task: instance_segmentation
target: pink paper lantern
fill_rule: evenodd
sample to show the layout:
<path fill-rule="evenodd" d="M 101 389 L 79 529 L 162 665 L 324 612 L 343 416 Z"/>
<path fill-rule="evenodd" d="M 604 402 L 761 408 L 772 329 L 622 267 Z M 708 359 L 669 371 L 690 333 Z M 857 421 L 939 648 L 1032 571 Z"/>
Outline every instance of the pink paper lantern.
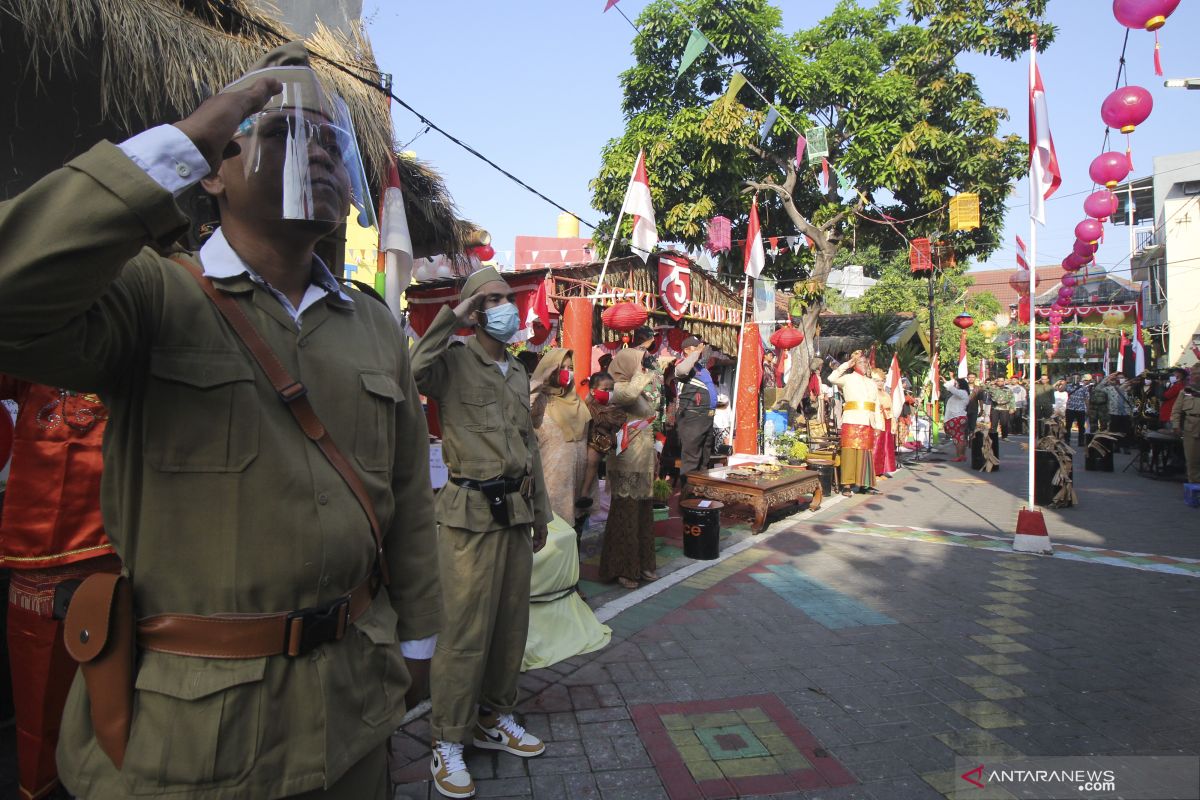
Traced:
<path fill-rule="evenodd" d="M 1117 128 L 1123 133 L 1131 133 L 1148 118 L 1153 109 L 1153 99 L 1149 92 L 1140 86 L 1130 85 L 1118 89 L 1109 94 L 1102 103 L 1101 116 L 1106 125 L 1112 128 Z"/>
<path fill-rule="evenodd" d="M 1075 275 L 1069 273 L 1062 276 L 1061 281 L 1062 285 L 1067 288 L 1074 288 L 1079 282 Z"/>
<path fill-rule="evenodd" d="M 1073 250 L 1073 254 L 1082 259 L 1085 259 L 1085 263 L 1090 263 L 1098 248 L 1096 244 L 1080 240 L 1076 240 Z"/>
<path fill-rule="evenodd" d="M 1059 290 L 1057 297 L 1057 302 L 1064 307 L 1070 305 L 1073 299 L 1074 291 L 1071 289 L 1065 287 Z"/>
<path fill-rule="evenodd" d="M 1062 265 L 1064 269 L 1069 272 L 1076 272 L 1080 270 L 1090 262 L 1090 258 L 1081 257 L 1072 252 L 1063 260 Z"/>
<path fill-rule="evenodd" d="M 1126 154 L 1113 151 L 1109 151 L 1101 154 L 1092 161 L 1089 167 L 1089 175 L 1095 183 L 1103 185 L 1110 189 L 1114 188 L 1128 175 L 1131 170 L 1129 158 Z"/>
<path fill-rule="evenodd" d="M 1113 13 L 1118 22 L 1127 28 L 1136 29 L 1144 29 L 1148 31 L 1156 31 L 1164 25 L 1167 17 L 1171 15 L 1179 4 L 1180 0 L 1113 0 Z"/>
<path fill-rule="evenodd" d="M 1078 223 L 1074 230 L 1077 239 L 1083 241 L 1093 244 L 1097 243 L 1100 239 L 1103 233 L 1103 226 L 1099 221 L 1089 218 Z"/>
<path fill-rule="evenodd" d="M 1023 269 L 1018 269 L 1009 277 L 1009 286 L 1019 295 L 1024 296 L 1029 294 L 1030 284 L 1030 271 Z M 1035 286 L 1040 283 L 1040 279 L 1035 278 Z"/>
<path fill-rule="evenodd" d="M 1114 193 L 1108 190 L 1100 190 L 1088 196 L 1084 202 L 1085 213 L 1090 217 L 1103 221 L 1115 214 L 1118 207 L 1118 199 Z"/>

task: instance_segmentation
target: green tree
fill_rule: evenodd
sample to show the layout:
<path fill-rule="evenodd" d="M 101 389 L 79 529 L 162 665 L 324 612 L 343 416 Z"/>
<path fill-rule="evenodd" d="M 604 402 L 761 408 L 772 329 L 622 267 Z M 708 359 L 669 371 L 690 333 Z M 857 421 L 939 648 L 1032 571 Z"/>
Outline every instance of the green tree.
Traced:
<path fill-rule="evenodd" d="M 1014 62 L 1035 32 L 1044 47 L 1053 38 L 1053 28 L 1041 20 L 1047 0 L 881 0 L 867 9 L 846 0 L 816 26 L 788 34 L 781 29 L 781 12 L 764 0 L 654 0 L 639 17 L 634 46 L 636 64 L 621 75 L 626 131 L 603 148 L 601 170 L 592 182 L 593 206 L 611 216 L 595 237 L 606 246 L 638 151 L 644 148 L 661 238 L 696 246 L 705 239 L 705 221 L 715 214 L 728 215 L 743 232 L 749 208 L 746 193 L 758 192 L 763 231 L 769 235 L 806 235 L 812 246 L 778 257 L 769 269 L 780 279 L 804 277 L 824 284 L 857 214 L 915 220 L 902 229 L 910 237 L 946 229 L 943 206 L 954 192 L 975 190 L 980 196 L 982 228 L 945 237 L 961 257 L 986 255 L 997 246 L 1005 199 L 1012 181 L 1023 173 L 1028 150 L 1018 136 L 996 136 L 1006 110 L 985 104 L 973 75 L 958 68 L 959 55 L 982 54 Z M 835 178 L 826 191 L 817 184 L 821 165 L 795 164 L 796 133 L 819 124 L 827 130 L 831 161 L 850 184 L 842 191 Z M 767 104 L 747 86 L 731 101 L 721 100 L 736 68 L 779 107 L 782 118 L 764 142 L 758 139 Z M 891 225 L 862 224 L 855 232 L 856 241 L 895 250 L 906 245 Z M 709 47 L 677 80 L 678 61 L 693 28 L 700 30 L 724 55 Z M 805 336 L 812 342 L 823 293 L 816 292 L 803 317 Z M 797 359 L 790 387 L 803 387 L 809 369 L 804 359 Z"/>

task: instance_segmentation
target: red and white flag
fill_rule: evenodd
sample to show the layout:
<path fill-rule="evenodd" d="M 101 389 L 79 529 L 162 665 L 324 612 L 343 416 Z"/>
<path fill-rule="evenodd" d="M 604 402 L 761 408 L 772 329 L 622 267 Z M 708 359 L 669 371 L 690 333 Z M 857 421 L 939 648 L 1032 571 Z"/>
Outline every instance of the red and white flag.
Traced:
<path fill-rule="evenodd" d="M 658 241 L 651 195 L 646 169 L 644 151 L 640 151 L 622 207 L 623 212 L 632 216 L 634 222 L 630 245 L 634 252 L 646 262 Z"/>
<path fill-rule="evenodd" d="M 960 341 L 960 355 L 957 372 L 957 378 L 966 378 L 969 373 L 969 369 L 967 355 L 967 343 L 966 332 L 963 330 Z"/>
<path fill-rule="evenodd" d="M 1027 256 L 1027 252 L 1025 243 L 1019 235 L 1016 238 L 1017 249 L 1016 260 L 1018 268 L 1028 270 Z"/>
<path fill-rule="evenodd" d="M 1116 371 L 1122 373 L 1124 372 L 1125 351 L 1129 344 L 1129 340 L 1123 330 L 1121 332 L 1118 350 L 1116 366 Z"/>
<path fill-rule="evenodd" d="M 401 298 L 411 281 L 414 264 L 412 241 L 406 216 L 402 188 L 396 164 L 394 158 L 390 164 L 387 183 L 384 188 L 380 217 L 380 239 L 379 250 L 383 255 L 385 280 L 384 285 L 384 299 L 395 317 L 399 320 L 401 312 Z"/>
<path fill-rule="evenodd" d="M 885 388 L 889 390 L 891 398 L 891 411 L 893 419 L 897 419 L 903 410 L 904 402 L 904 389 L 902 384 L 900 367 L 898 361 L 898 356 L 894 354 L 885 382 Z"/>
<path fill-rule="evenodd" d="M 1044 86 L 1036 62 L 1037 44 L 1036 37 L 1031 37 L 1029 84 L 1030 216 L 1040 224 L 1045 224 L 1045 202 L 1061 185 L 1062 177 L 1049 125 L 1048 111 Z"/>
<path fill-rule="evenodd" d="M 758 279 L 765 265 L 765 252 L 762 240 L 757 205 L 757 197 L 755 196 L 752 203 L 747 236 L 744 248 L 744 271 L 750 278 Z"/>
<path fill-rule="evenodd" d="M 1146 370 L 1146 358 L 1145 349 L 1142 342 L 1142 321 L 1141 308 L 1139 304 L 1136 309 L 1136 320 L 1134 336 L 1132 344 L 1134 360 L 1134 375 L 1140 375 Z"/>

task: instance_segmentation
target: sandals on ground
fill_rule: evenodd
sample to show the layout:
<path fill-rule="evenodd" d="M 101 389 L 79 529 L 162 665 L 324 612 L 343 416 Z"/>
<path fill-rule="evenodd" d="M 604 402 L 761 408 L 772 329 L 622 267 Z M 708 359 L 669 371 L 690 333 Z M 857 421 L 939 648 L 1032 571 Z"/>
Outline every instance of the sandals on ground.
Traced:
<path fill-rule="evenodd" d="M 626 589 L 631 590 L 637 589 L 639 586 L 638 581 L 622 577 L 617 579 L 620 585 Z"/>

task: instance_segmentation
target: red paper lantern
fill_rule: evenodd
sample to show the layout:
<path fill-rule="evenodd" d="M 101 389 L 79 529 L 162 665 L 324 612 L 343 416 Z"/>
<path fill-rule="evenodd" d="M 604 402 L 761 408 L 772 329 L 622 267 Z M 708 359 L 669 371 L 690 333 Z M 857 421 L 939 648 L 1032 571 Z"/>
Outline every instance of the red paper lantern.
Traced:
<path fill-rule="evenodd" d="M 1077 278 L 1074 274 L 1069 273 L 1062 276 L 1061 281 L 1063 287 L 1073 289 L 1079 282 Z"/>
<path fill-rule="evenodd" d="M 1090 263 L 1098 248 L 1097 244 L 1087 242 L 1080 240 L 1076 240 L 1073 250 L 1074 255 L 1082 259 L 1086 259 L 1086 263 Z"/>
<path fill-rule="evenodd" d="M 1181 0 L 1113 0 L 1113 13 L 1118 22 L 1127 28 L 1136 29 L 1144 29 L 1148 31 L 1156 31 L 1164 25 L 1167 17 L 1173 13 L 1179 4 Z"/>
<path fill-rule="evenodd" d="M 777 330 L 771 335 L 769 340 L 772 345 L 778 348 L 785 349 L 790 349 L 800 344 L 804 339 L 803 333 L 798 329 L 791 325 L 787 325 Z"/>
<path fill-rule="evenodd" d="M 1095 219 L 1088 218 L 1078 223 L 1075 227 L 1074 231 L 1077 239 L 1091 244 L 1095 244 L 1099 241 L 1103 234 L 1103 225 Z"/>
<path fill-rule="evenodd" d="M 933 266 L 932 255 L 932 246 L 929 238 L 916 238 L 911 240 L 910 245 L 910 272 L 915 273 L 923 272 L 932 270 Z"/>
<path fill-rule="evenodd" d="M 1106 125 L 1112 128 L 1117 128 L 1123 133 L 1131 133 L 1148 118 L 1153 109 L 1153 100 L 1151 94 L 1141 86 L 1129 85 L 1111 92 L 1102 103 L 1101 116 Z"/>
<path fill-rule="evenodd" d="M 630 332 L 644 324 L 648 317 L 648 310 L 639 303 L 628 301 L 615 304 L 602 312 L 601 319 L 604 325 L 613 330 L 621 332 Z"/>
<path fill-rule="evenodd" d="M 956 326 L 965 331 L 974 325 L 974 317 L 965 310 L 963 312 L 956 316 L 953 322 Z"/>
<path fill-rule="evenodd" d="M 489 244 L 472 247 L 469 252 L 481 261 L 488 261 L 494 258 L 495 254 L 494 248 Z"/>
<path fill-rule="evenodd" d="M 1017 305 L 1017 313 L 1019 322 L 1023 324 L 1029 323 L 1032 313 L 1032 302 L 1030 296 L 1024 296 L 1019 301 Z"/>
<path fill-rule="evenodd" d="M 1106 220 L 1114 214 L 1118 207 L 1118 197 L 1112 192 L 1106 189 L 1091 194 L 1084 201 L 1084 211 L 1089 216 L 1101 221 Z"/>

